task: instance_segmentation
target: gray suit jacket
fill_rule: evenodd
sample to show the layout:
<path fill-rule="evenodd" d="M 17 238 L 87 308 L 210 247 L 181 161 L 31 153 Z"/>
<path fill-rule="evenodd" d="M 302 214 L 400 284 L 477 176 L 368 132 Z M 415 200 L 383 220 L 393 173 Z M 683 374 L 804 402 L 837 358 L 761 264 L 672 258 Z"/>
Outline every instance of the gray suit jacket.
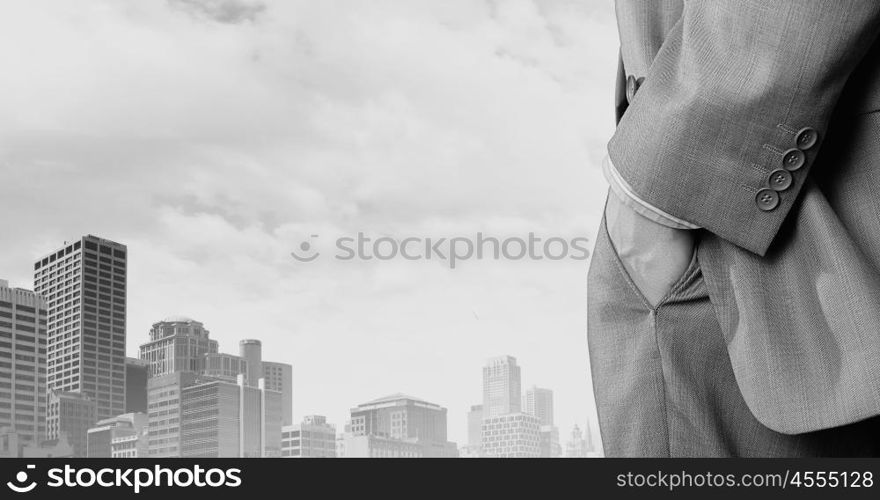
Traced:
<path fill-rule="evenodd" d="M 794 434 L 843 425 L 880 414 L 880 41 L 880 2 L 872 0 L 827 1 L 823 0 L 616 0 L 623 62 L 618 95 L 618 129 L 609 145 L 609 154 L 619 173 L 640 198 L 670 214 L 705 228 L 697 254 L 725 337 L 738 384 L 751 411 L 765 425 L 779 432 Z"/>

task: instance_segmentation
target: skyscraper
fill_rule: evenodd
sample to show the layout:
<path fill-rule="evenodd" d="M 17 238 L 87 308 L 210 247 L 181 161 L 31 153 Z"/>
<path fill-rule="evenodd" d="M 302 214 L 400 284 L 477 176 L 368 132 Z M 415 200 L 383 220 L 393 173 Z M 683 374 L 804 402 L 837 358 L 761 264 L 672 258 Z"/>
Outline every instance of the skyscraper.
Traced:
<path fill-rule="evenodd" d="M 47 388 L 64 392 L 80 392 L 96 403 L 98 420 L 125 413 L 125 379 L 127 250 L 124 245 L 90 235 L 70 243 L 40 259 L 34 264 L 34 291 L 46 298 L 48 309 L 48 325 Z"/>
<path fill-rule="evenodd" d="M 247 372 L 245 377 L 245 381 L 247 385 L 254 387 L 258 386 L 258 380 L 263 377 L 262 358 L 262 352 L 261 341 L 254 339 L 246 339 L 240 341 L 240 357 L 244 358 L 247 363 Z"/>
<path fill-rule="evenodd" d="M 7 428 L 19 435 L 23 443 L 29 442 L 37 446 L 46 437 L 46 377 L 47 309 L 46 302 L 34 292 L 17 288 L 11 289 L 5 280 L 0 280 L 0 429 Z"/>
<path fill-rule="evenodd" d="M 549 389 L 540 388 L 533 386 L 526 391 L 524 398 L 524 406 L 523 411 L 538 418 L 542 426 L 549 425 L 554 425 L 554 414 L 553 391 Z"/>
<path fill-rule="evenodd" d="M 279 392 L 282 396 L 283 425 L 287 426 L 292 424 L 292 366 L 289 364 L 266 361 L 262 361 L 263 375 L 265 382 L 265 386 L 267 390 Z"/>
<path fill-rule="evenodd" d="M 521 371 L 514 358 L 509 355 L 489 359 L 483 369 L 483 417 L 481 425 L 481 444 L 480 455 L 490 457 L 538 457 L 542 455 L 542 426 L 539 417 L 522 411 Z M 552 392 L 548 395 L 534 388 L 526 402 L 535 413 L 539 412 L 552 422 Z M 546 440 L 553 440 L 552 426 L 548 426 Z M 547 455 L 551 453 L 549 444 Z"/>
<path fill-rule="evenodd" d="M 180 443 L 181 393 L 187 387 L 195 383 L 197 374 L 187 371 L 183 371 L 148 378 L 148 452 L 150 457 L 180 457 Z"/>
<path fill-rule="evenodd" d="M 149 334 L 149 341 L 140 346 L 140 358 L 148 364 L 147 398 L 148 402 L 148 448 L 150 457 L 180 457 L 181 450 L 180 443 L 181 395 L 184 389 L 194 383 L 205 367 L 206 355 L 218 352 L 218 342 L 209 338 L 209 332 L 202 323 L 186 317 L 173 316 L 153 324 Z"/>
<path fill-rule="evenodd" d="M 540 456 L 545 458 L 554 457 L 558 457 L 561 453 L 561 446 L 559 443 L 559 432 L 554 423 L 553 391 L 548 389 L 533 387 L 527 390 L 523 398 L 523 409 L 524 413 L 534 416 L 539 419 L 540 429 Z"/>
<path fill-rule="evenodd" d="M 245 382 L 248 386 L 257 387 L 260 379 L 264 379 L 266 390 L 282 393 L 283 425 L 292 425 L 292 365 L 268 361 L 264 361 L 262 355 L 262 345 L 260 340 L 252 339 L 244 339 L 239 342 L 239 355 L 246 362 Z"/>
<path fill-rule="evenodd" d="M 483 369 L 483 409 L 485 418 L 502 415 L 521 412 L 521 371 L 514 357 L 508 356 L 494 358 L 489 359 Z"/>

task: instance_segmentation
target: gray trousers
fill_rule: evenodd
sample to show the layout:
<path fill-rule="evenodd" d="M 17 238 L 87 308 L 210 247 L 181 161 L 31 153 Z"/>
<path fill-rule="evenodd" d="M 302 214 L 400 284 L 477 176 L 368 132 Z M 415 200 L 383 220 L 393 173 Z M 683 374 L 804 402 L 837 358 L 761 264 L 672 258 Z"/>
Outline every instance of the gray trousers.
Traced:
<path fill-rule="evenodd" d="M 750 412 L 738 388 L 721 331 L 703 279 L 696 253 L 688 269 L 666 298 L 655 308 L 650 307 L 626 272 L 611 243 L 603 219 L 589 273 L 588 338 L 595 396 L 605 454 L 610 457 L 729 457 L 880 456 L 880 417 L 842 427 L 797 435 L 780 434 L 762 425 Z"/>

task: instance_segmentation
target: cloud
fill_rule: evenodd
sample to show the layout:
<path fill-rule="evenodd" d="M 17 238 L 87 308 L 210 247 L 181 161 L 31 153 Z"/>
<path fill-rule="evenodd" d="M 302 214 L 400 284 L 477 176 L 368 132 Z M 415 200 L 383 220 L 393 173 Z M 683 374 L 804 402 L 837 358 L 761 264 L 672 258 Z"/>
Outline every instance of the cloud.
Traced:
<path fill-rule="evenodd" d="M 260 14 L 266 10 L 266 5 L 261 2 L 250 2 L 238 0 L 167 0 L 171 6 L 203 18 L 207 18 L 217 22 L 229 24 L 238 24 L 244 22 L 255 22 Z"/>

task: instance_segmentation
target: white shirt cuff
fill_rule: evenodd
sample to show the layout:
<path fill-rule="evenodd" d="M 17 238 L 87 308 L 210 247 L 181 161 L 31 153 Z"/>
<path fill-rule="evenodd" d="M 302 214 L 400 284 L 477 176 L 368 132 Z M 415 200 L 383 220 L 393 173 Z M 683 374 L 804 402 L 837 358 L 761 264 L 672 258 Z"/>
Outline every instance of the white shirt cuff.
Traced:
<path fill-rule="evenodd" d="M 701 227 L 667 213 L 641 199 L 632 189 L 619 173 L 611 161 L 610 157 L 606 156 L 602 167 L 604 175 L 615 195 L 627 206 L 641 215 L 659 224 L 676 229 L 699 229 Z"/>

